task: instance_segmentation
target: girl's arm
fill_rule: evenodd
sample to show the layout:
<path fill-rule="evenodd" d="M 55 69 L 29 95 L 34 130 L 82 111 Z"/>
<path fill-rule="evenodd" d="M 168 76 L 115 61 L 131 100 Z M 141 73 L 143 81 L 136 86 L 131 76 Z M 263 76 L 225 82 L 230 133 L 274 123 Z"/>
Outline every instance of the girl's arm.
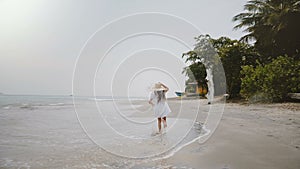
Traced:
<path fill-rule="evenodd" d="M 151 99 L 147 102 L 153 106 L 155 104 L 151 101 L 153 100 Z"/>
<path fill-rule="evenodd" d="M 163 91 L 167 92 L 169 89 L 166 85 L 162 84 L 164 83 L 159 83 L 165 88 L 167 89 Z"/>
<path fill-rule="evenodd" d="M 154 97 L 154 93 L 152 91 L 149 96 L 149 101 L 147 102 L 153 106 L 155 104 L 152 102 Z"/>

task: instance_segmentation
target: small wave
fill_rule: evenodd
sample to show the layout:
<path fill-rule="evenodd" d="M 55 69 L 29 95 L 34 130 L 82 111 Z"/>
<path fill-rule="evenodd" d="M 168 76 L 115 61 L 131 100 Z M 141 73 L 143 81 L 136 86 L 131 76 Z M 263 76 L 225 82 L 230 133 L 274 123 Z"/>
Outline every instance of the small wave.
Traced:
<path fill-rule="evenodd" d="M 142 100 L 143 101 L 148 99 L 144 98 L 121 98 L 115 97 L 117 98 L 89 98 L 89 100 L 100 101 L 141 101 Z"/>
<path fill-rule="evenodd" d="M 66 104 L 62 103 L 51 103 L 47 105 L 51 106 L 64 106 Z"/>
<path fill-rule="evenodd" d="M 88 100 L 99 101 L 108 101 L 117 100 L 115 99 L 101 99 L 95 98 L 91 98 Z"/>
<path fill-rule="evenodd" d="M 32 110 L 35 109 L 40 108 L 38 107 L 51 106 L 64 106 L 67 104 L 60 102 L 58 103 L 29 103 L 31 104 L 27 103 L 23 103 L 9 104 L 1 106 L 1 108 L 7 110 L 13 108 L 28 109 Z"/>
<path fill-rule="evenodd" d="M 4 106 L 1 108 L 6 110 L 10 109 L 10 106 Z"/>
<path fill-rule="evenodd" d="M 2 105 L 1 108 L 6 110 L 13 109 L 11 108 L 17 107 L 18 108 L 22 106 L 23 105 L 17 104 L 5 104 L 7 105 Z"/>
<path fill-rule="evenodd" d="M 24 103 L 19 107 L 22 109 L 28 109 L 32 110 L 36 108 L 32 105 L 30 104 L 26 104 Z"/>
<path fill-rule="evenodd" d="M 1 160 L 0 158 L 0 168 L 21 168 L 28 169 L 32 167 L 27 163 L 25 162 L 15 161 L 11 159 L 6 158 L 2 158 Z"/>
<path fill-rule="evenodd" d="M 203 125 L 201 128 L 202 133 L 197 137 L 192 140 L 185 143 L 183 143 L 180 145 L 176 147 L 167 154 L 165 156 L 159 157 L 153 160 L 162 159 L 166 159 L 173 156 L 174 154 L 183 148 L 195 142 L 203 137 L 208 135 L 210 132 L 210 130 L 209 130 Z"/>
<path fill-rule="evenodd" d="M 199 140 L 203 137 L 208 136 L 206 135 L 210 134 L 210 130 L 207 129 L 203 123 L 197 122 L 196 121 L 193 128 L 199 131 L 199 135 L 191 140 L 187 139 L 182 140 L 182 142 L 180 143 L 172 149 L 166 152 L 155 157 L 146 158 L 142 160 L 137 163 L 133 164 L 134 165 L 138 165 L 147 162 L 153 162 L 158 160 L 167 159 L 173 156 L 179 151 L 183 148 Z M 200 131 L 201 129 L 201 133 Z"/>

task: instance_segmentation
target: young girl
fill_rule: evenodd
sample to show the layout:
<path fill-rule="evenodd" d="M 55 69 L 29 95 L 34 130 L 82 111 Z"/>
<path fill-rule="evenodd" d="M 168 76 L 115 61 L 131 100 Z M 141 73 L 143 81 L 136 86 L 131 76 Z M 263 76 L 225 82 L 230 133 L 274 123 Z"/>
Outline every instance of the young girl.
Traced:
<path fill-rule="evenodd" d="M 161 123 L 163 123 L 165 129 L 167 126 L 166 116 L 171 112 L 171 111 L 168 104 L 167 105 L 165 93 L 169 90 L 169 88 L 163 84 L 159 82 L 158 84 L 157 82 L 153 88 L 152 87 L 153 91 L 150 95 L 149 102 L 153 107 L 155 116 L 156 117 L 158 121 L 158 125 L 159 133 L 161 132 Z"/>

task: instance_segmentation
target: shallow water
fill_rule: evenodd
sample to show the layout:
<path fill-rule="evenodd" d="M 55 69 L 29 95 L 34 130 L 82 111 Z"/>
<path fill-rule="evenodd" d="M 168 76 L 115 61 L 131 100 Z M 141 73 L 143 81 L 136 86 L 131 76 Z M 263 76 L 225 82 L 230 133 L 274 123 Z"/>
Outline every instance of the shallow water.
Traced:
<path fill-rule="evenodd" d="M 144 101 L 137 101 L 131 102 L 123 101 L 113 102 L 109 99 L 95 101 L 82 98 L 75 101 L 75 110 L 71 97 L 51 96 L 0 96 L 0 134 L 0 168 L 129 168 L 137 163 L 146 162 L 150 160 L 160 159 L 171 155 L 188 143 L 205 133 L 200 124 L 194 122 L 196 114 L 194 112 L 186 113 L 177 112 L 170 115 L 168 119 L 168 126 L 165 134 L 161 134 L 154 136 L 150 135 L 156 131 L 156 121 L 152 118 L 151 109 Z M 179 110 L 184 108 L 192 105 L 180 105 Z"/>

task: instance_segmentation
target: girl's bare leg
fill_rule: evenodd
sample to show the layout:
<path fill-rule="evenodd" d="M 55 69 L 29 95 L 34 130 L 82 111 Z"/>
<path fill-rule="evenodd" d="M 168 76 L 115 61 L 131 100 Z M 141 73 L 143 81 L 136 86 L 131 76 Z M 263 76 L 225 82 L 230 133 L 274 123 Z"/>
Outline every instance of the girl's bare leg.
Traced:
<path fill-rule="evenodd" d="M 158 125 L 159 133 L 161 130 L 161 120 L 163 119 L 159 118 L 158 119 Z"/>
<path fill-rule="evenodd" d="M 164 123 L 164 128 L 168 127 L 167 126 L 167 124 L 166 117 L 163 117 L 162 119 L 163 125 Z"/>

